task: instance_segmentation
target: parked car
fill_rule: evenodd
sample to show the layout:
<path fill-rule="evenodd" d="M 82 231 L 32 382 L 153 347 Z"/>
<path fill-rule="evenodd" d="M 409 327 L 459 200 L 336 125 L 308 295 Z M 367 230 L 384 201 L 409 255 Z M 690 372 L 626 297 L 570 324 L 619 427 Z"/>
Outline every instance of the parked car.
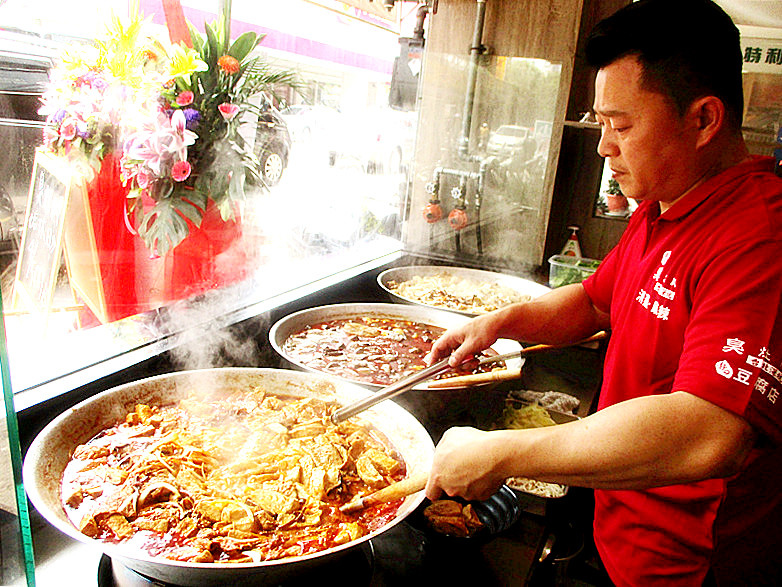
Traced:
<path fill-rule="evenodd" d="M 529 159 L 534 156 L 537 143 L 528 128 L 514 125 L 501 125 L 496 131 L 492 132 L 488 140 L 486 148 L 488 154 L 503 157 L 508 157 L 518 152 L 522 152 L 526 149 L 531 151 L 525 159 Z"/>
<path fill-rule="evenodd" d="M 360 112 L 350 112 L 342 115 L 338 131 L 330 134 L 328 148 L 328 161 L 331 166 L 337 165 L 340 161 L 351 161 L 359 164 L 367 174 L 399 173 L 404 171 L 411 161 L 415 144 L 417 113 L 396 111 L 389 108 L 378 108 Z"/>
<path fill-rule="evenodd" d="M 290 134 L 286 123 L 279 111 L 274 107 L 268 99 L 264 97 L 261 102 L 262 111 L 259 117 L 256 129 L 254 152 L 260 161 L 262 177 L 269 187 L 278 184 L 288 164 L 292 144 Z"/>

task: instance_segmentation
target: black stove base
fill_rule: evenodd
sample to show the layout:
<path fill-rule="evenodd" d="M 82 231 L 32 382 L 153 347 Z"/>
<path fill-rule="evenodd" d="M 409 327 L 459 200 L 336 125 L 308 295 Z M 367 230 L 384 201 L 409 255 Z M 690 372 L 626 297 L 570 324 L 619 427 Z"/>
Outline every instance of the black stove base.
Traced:
<path fill-rule="evenodd" d="M 412 587 L 423 584 L 442 585 L 479 585 L 487 587 L 516 587 L 520 585 L 559 585 L 566 566 L 577 566 L 557 564 L 550 569 L 545 565 L 536 564 L 549 531 L 542 517 L 526 514 L 510 528 L 499 533 L 481 533 L 471 538 L 453 538 L 440 535 L 428 528 L 422 514 L 423 506 L 411 514 L 408 518 L 371 540 L 314 566 L 293 568 L 295 575 L 287 574 L 284 580 L 258 574 L 258 584 L 288 587 L 323 585 L 330 581 L 343 587 Z M 105 556 L 101 559 L 98 571 L 98 587 L 176 587 L 144 576 Z M 552 560 L 567 556 L 558 550 L 566 546 L 567 540 L 559 540 L 552 554 Z M 241 585 L 251 587 L 256 584 L 242 576 Z M 582 537 L 571 530 L 565 536 Z M 589 583 L 569 582 L 573 585 L 589 585 Z"/>
<path fill-rule="evenodd" d="M 372 540 L 364 543 L 332 560 L 326 560 L 322 564 L 305 569 L 294 578 L 281 583 L 275 582 L 279 587 L 295 587 L 318 584 L 326 584 L 331 579 L 343 587 L 374 587 L 409 584 L 422 577 L 427 561 L 427 554 L 431 555 L 425 534 L 405 523 L 401 523 Z M 98 572 L 98 587 L 172 587 L 176 586 L 142 575 L 105 555 L 100 560 Z M 269 585 L 261 576 L 257 584 Z M 241 584 L 251 587 L 252 584 L 243 579 Z"/>

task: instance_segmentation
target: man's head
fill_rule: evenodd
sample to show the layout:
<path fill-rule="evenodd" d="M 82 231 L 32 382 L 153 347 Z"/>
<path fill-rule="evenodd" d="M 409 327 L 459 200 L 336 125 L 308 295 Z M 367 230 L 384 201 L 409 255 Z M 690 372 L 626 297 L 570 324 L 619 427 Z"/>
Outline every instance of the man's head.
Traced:
<path fill-rule="evenodd" d="M 607 161 L 624 194 L 635 199 L 660 201 L 663 211 L 689 190 L 718 171 L 741 160 L 746 154 L 740 131 L 742 105 L 741 78 L 741 54 L 736 28 L 720 8 L 706 0 L 642 0 L 621 10 L 598 25 L 588 41 L 587 54 L 592 64 L 598 67 L 594 111 L 603 129 L 598 151 Z"/>
<path fill-rule="evenodd" d="M 597 68 L 602 68 L 624 56 L 635 55 L 643 69 L 643 83 L 646 88 L 668 95 L 681 115 L 695 98 L 713 94 L 724 103 L 727 114 L 727 123 L 734 130 L 740 130 L 743 115 L 742 58 L 739 31 L 728 15 L 716 4 L 710 0 L 641 0 L 632 3 L 599 23 L 592 32 L 587 42 L 586 57 L 589 64 Z"/>

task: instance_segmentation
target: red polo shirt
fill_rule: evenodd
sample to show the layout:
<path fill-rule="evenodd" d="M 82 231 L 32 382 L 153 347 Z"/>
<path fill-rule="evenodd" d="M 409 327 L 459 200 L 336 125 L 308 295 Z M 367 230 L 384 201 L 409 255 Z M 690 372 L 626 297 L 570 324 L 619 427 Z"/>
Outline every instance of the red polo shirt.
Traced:
<path fill-rule="evenodd" d="M 610 312 L 612 334 L 607 351 L 599 409 L 638 396 L 685 391 L 745 417 L 760 434 L 761 441 L 741 473 L 730 480 L 718 479 L 640 491 L 595 491 L 595 542 L 612 579 L 619 585 L 699 585 L 709 568 L 734 568 L 760 565 L 763 557 L 779 557 L 782 503 L 782 290 L 782 180 L 774 175 L 772 158 L 755 157 L 706 181 L 660 216 L 658 203 L 643 202 L 632 217 L 623 237 L 584 286 L 595 307 Z"/>

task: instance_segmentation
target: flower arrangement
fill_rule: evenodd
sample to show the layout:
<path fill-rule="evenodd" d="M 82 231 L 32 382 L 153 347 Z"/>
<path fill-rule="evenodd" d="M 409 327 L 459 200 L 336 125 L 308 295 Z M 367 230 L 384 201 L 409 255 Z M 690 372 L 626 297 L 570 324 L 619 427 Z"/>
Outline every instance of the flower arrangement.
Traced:
<path fill-rule="evenodd" d="M 44 132 L 44 145 L 59 155 L 85 160 L 96 170 L 106 153 L 113 152 L 120 157 L 122 178 L 129 190 L 126 208 L 130 225 L 154 254 L 164 255 L 188 236 L 191 224 L 198 227 L 209 202 L 214 202 L 224 221 L 235 218 L 251 190 L 265 189 L 257 157 L 238 131 L 242 122 L 254 122 L 261 113 L 257 98 L 262 92 L 273 93 L 276 85 L 299 87 L 294 72 L 274 70 L 254 51 L 264 37 L 248 31 L 230 43 L 222 23 L 205 24 L 205 38 L 189 24 L 191 47 L 183 43 L 169 45 L 145 33 L 145 21 L 136 13 L 126 26 L 115 16 L 105 38 L 92 47 L 83 47 L 65 54 L 43 99 L 42 113 L 47 114 L 48 124 Z"/>
<path fill-rule="evenodd" d="M 57 67 L 52 70 L 49 87 L 42 97 L 42 105 L 39 112 L 47 116 L 47 124 L 43 130 L 44 147 L 58 155 L 75 160 L 86 160 L 94 169 L 98 169 L 102 158 L 119 147 L 119 137 L 123 124 L 132 123 L 126 116 L 128 112 L 127 101 L 139 95 L 150 95 L 163 81 L 155 55 L 164 53 L 164 47 L 152 38 L 143 34 L 143 22 L 137 18 L 126 27 L 115 16 L 107 30 L 107 37 L 91 45 L 74 45 L 64 52 Z"/>

